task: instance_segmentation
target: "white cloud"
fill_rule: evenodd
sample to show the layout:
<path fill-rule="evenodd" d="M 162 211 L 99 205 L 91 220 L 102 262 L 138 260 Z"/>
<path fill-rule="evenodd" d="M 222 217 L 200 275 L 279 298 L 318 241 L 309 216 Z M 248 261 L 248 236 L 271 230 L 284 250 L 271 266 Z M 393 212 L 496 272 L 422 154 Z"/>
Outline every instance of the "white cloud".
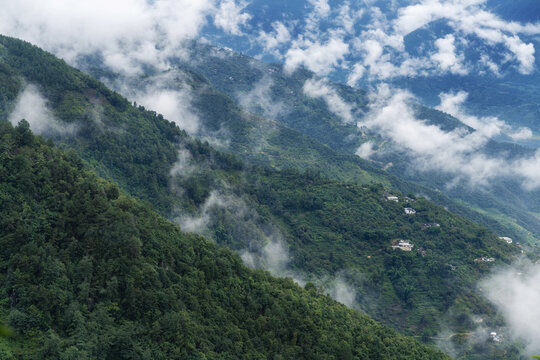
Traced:
<path fill-rule="evenodd" d="M 261 30 L 257 39 L 261 43 L 263 44 L 265 51 L 270 52 L 280 58 L 279 52 L 276 52 L 275 49 L 291 41 L 291 35 L 288 29 L 282 22 L 277 21 L 272 24 L 274 30 L 272 33 L 268 33 Z"/>
<path fill-rule="evenodd" d="M 366 70 L 366 69 L 361 63 L 357 63 L 353 65 L 352 69 L 349 73 L 347 79 L 347 85 L 352 86 L 350 87 L 355 87 L 363 77 Z"/>
<path fill-rule="evenodd" d="M 182 177 L 190 174 L 195 171 L 195 167 L 192 161 L 193 161 L 191 154 L 187 149 L 179 149 L 178 153 L 177 160 L 173 165 L 173 166 L 170 170 L 169 175 L 172 177 Z"/>
<path fill-rule="evenodd" d="M 222 29 L 226 32 L 235 35 L 241 35 L 242 33 L 240 27 L 244 25 L 250 20 L 252 16 L 246 12 L 242 12 L 247 4 L 246 3 L 236 4 L 235 0 L 226 0 L 222 1 L 216 14 L 214 18 L 214 22 L 217 27 Z"/>
<path fill-rule="evenodd" d="M 453 74 L 465 75 L 469 72 L 467 70 L 462 64 L 464 57 L 462 54 L 458 55 L 456 53 L 456 48 L 454 44 L 455 39 L 453 35 L 449 34 L 443 38 L 438 39 L 435 41 L 435 45 L 439 52 L 432 54 L 431 59 L 435 61 L 443 72 L 447 71 Z"/>
<path fill-rule="evenodd" d="M 314 12 L 317 16 L 322 17 L 327 17 L 329 14 L 331 9 L 328 3 L 328 0 L 308 0 L 308 1 L 314 8 Z"/>
<path fill-rule="evenodd" d="M 403 6 L 384 14 L 377 8 L 372 6 L 369 11 L 370 25 L 353 40 L 362 64 L 366 70 L 365 75 L 372 79 L 389 79 L 397 77 L 439 74 L 441 70 L 456 74 L 465 74 L 471 70 L 464 65 L 467 40 L 473 36 L 487 47 L 494 50 L 496 46 L 503 46 L 508 52 L 510 61 L 514 61 L 519 73 L 528 74 L 534 71 L 535 55 L 534 44 L 524 42 L 522 36 L 540 35 L 540 23 L 529 23 L 525 24 L 505 21 L 486 9 L 486 0 L 421 0 L 407 6 Z M 412 57 L 403 46 L 404 37 L 414 31 L 440 19 L 446 19 L 453 31 L 441 38 L 423 45 L 432 46 L 438 51 L 427 56 L 419 55 Z M 483 59 L 476 66 L 480 69 L 484 68 L 499 76 L 499 66 L 485 54 L 479 54 Z"/>
<path fill-rule="evenodd" d="M 367 74 L 370 80 L 381 80 L 403 76 L 415 76 L 426 73 L 425 69 L 431 67 L 432 63 L 427 59 L 404 56 L 401 61 L 397 61 L 394 53 L 387 51 L 389 47 L 402 51 L 403 42 L 393 37 L 388 37 L 380 35 L 380 31 L 368 32 L 369 37 L 362 40 L 358 38 L 354 43 L 355 49 L 361 53 L 362 61 L 355 64 L 353 70 L 357 69 L 365 71 L 359 72 L 353 71 L 349 77 L 349 82 L 355 81 L 358 82 L 364 74 Z"/>
<path fill-rule="evenodd" d="M 522 41 L 516 35 L 511 37 L 505 37 L 505 43 L 509 50 L 514 54 L 516 58 L 519 63 L 519 71 L 523 74 L 529 74 L 533 72 L 534 68 L 535 56 L 534 58 L 535 49 L 532 43 L 526 44 Z"/>
<path fill-rule="evenodd" d="M 533 133 L 532 130 L 526 127 L 521 127 L 516 130 L 511 131 L 507 134 L 513 139 L 516 140 L 524 140 L 529 139 L 533 137 Z"/>
<path fill-rule="evenodd" d="M 205 234 L 207 231 L 213 220 L 212 211 L 216 208 L 233 208 L 238 211 L 239 217 L 245 210 L 245 206 L 244 204 L 231 197 L 224 196 L 217 191 L 212 191 L 200 208 L 197 214 L 193 216 L 186 215 L 175 217 L 174 222 L 180 225 L 183 231 L 201 234 Z M 174 175 L 182 175 L 181 173 L 177 173 Z"/>
<path fill-rule="evenodd" d="M 283 114 L 287 111 L 283 102 L 273 100 L 271 90 L 274 85 L 273 79 L 265 75 L 261 80 L 254 84 L 253 88 L 247 92 L 236 93 L 236 97 L 240 105 L 245 109 L 254 113 L 258 113 L 262 111 L 262 114 L 266 117 L 272 119 L 276 119 L 278 116 Z"/>
<path fill-rule="evenodd" d="M 293 45 L 287 52 L 285 56 L 285 63 L 284 67 L 286 72 L 291 73 L 302 65 L 306 66 L 309 70 L 321 75 L 326 75 L 329 73 L 344 60 L 345 55 L 349 52 L 349 46 L 342 38 L 336 37 L 329 40 L 325 43 L 315 42 L 305 39 L 293 41 Z"/>
<path fill-rule="evenodd" d="M 537 263 L 536 265 L 518 266 L 502 270 L 481 283 L 481 286 L 484 290 L 488 299 L 494 303 L 501 312 L 510 328 L 509 334 L 513 337 L 525 341 L 527 346 L 526 353 L 540 353 L 540 308 L 538 305 L 540 302 L 540 267 Z"/>
<path fill-rule="evenodd" d="M 498 77 L 501 77 L 500 68 L 488 55 L 484 54 L 483 53 L 479 62 L 495 75 Z"/>
<path fill-rule="evenodd" d="M 163 115 L 167 120 L 172 121 L 188 133 L 193 135 L 198 134 L 200 127 L 200 120 L 195 109 L 192 106 L 193 98 L 193 94 L 190 89 L 185 83 L 185 75 L 179 71 L 169 71 L 164 73 L 146 78 L 142 80 L 138 77 L 120 77 L 111 85 L 126 97 L 138 103 Z"/>
<path fill-rule="evenodd" d="M 322 98 L 326 103 L 330 111 L 337 115 L 345 123 L 352 123 L 354 120 L 353 111 L 353 107 L 342 99 L 334 88 L 329 83 L 329 82 L 323 79 L 315 80 L 317 79 L 309 79 L 304 83 L 303 90 L 304 94 L 311 97 Z"/>
<path fill-rule="evenodd" d="M 518 129 L 514 129 L 503 121 L 495 117 L 477 117 L 469 114 L 465 111 L 463 106 L 468 96 L 468 92 L 463 91 L 455 93 L 444 93 L 440 94 L 441 103 L 435 108 L 441 111 L 445 112 L 457 118 L 465 124 L 471 127 L 484 136 L 490 138 L 501 134 L 505 134 L 516 140 L 530 138 L 532 135 L 532 131 L 526 127 L 522 127 Z"/>
<path fill-rule="evenodd" d="M 373 142 L 369 141 L 363 143 L 357 150 L 355 154 L 361 158 L 368 160 L 376 151 L 375 151 Z"/>
<path fill-rule="evenodd" d="M 364 13 L 364 9 L 356 10 L 352 9 L 350 3 L 346 1 L 338 10 L 338 14 L 333 21 L 337 25 L 342 27 L 345 32 L 350 34 L 354 34 L 356 21 L 362 17 Z"/>
<path fill-rule="evenodd" d="M 16 126 L 21 119 L 25 119 L 29 124 L 32 131 L 37 134 L 56 135 L 66 135 L 73 134 L 76 130 L 76 125 L 63 122 L 55 118 L 48 106 L 47 101 L 41 94 L 38 88 L 30 83 L 22 90 L 16 101 L 15 106 L 8 119 L 12 125 Z"/>
<path fill-rule="evenodd" d="M 242 13 L 233 18 L 229 18 L 238 8 L 232 0 L 159 0 L 155 1 L 139 0 L 96 0 L 83 2 L 75 0 L 53 0 L 45 1 L 23 0 L 4 0 L 0 14 L 0 33 L 24 39 L 55 53 L 70 63 L 76 65 L 77 55 L 99 52 L 103 55 L 105 63 L 117 71 L 135 74 L 141 70 L 141 63 L 154 65 L 164 69 L 170 56 L 184 55 L 183 41 L 195 38 L 207 23 L 208 17 L 213 18 L 217 25 L 230 32 L 237 32 L 240 26 L 246 22 L 249 15 Z"/>
<path fill-rule="evenodd" d="M 357 304 L 356 299 L 357 294 L 355 289 L 351 285 L 347 284 L 343 277 L 338 275 L 336 278 L 331 281 L 329 285 L 326 286 L 326 290 L 331 297 L 335 300 L 351 308 L 353 308 Z"/>
<path fill-rule="evenodd" d="M 524 187 L 528 190 L 535 190 L 540 188 L 540 150 L 537 150 L 534 156 L 516 161 L 510 169 L 510 171 L 523 178 L 523 183 Z"/>
<path fill-rule="evenodd" d="M 490 139 L 504 131 L 513 130 L 499 119 L 489 117 L 479 118 L 466 114 L 460 107 L 467 95 L 466 93 L 442 94 L 439 109 L 454 113 L 468 125 L 477 130 L 469 131 L 463 128 L 458 128 L 451 131 L 444 131 L 439 126 L 417 119 L 411 105 L 414 99 L 410 93 L 400 90 L 395 91 L 386 85 L 381 85 L 376 93 L 372 94 L 370 110 L 364 119 L 358 123 L 359 128 L 364 126 L 390 140 L 411 158 L 411 167 L 419 171 L 438 171 L 455 177 L 448 184 L 455 184 L 461 180 L 473 186 L 487 186 L 495 180 L 504 178 L 516 180 L 526 189 L 531 190 L 540 187 L 540 150 L 532 157 L 509 160 L 501 156 L 491 156 L 484 153 L 484 147 Z M 359 155 L 365 154 L 369 149 L 367 144 L 357 151 Z M 518 133 L 528 131 L 519 129 Z"/>

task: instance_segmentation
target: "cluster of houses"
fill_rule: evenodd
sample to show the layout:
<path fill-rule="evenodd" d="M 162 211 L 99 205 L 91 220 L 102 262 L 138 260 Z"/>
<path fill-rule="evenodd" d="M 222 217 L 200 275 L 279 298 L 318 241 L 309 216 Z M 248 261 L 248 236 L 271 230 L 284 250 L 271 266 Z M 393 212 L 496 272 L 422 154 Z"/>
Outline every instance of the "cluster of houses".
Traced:
<path fill-rule="evenodd" d="M 384 194 L 386 201 L 391 201 L 398 202 L 400 201 L 399 197 L 396 196 L 389 193 L 385 191 Z M 404 213 L 408 215 L 412 215 L 416 214 L 416 210 L 410 207 L 405 207 L 404 209 Z M 415 200 L 409 197 L 405 196 L 401 198 L 401 200 L 408 203 L 410 202 L 414 202 Z"/>
<path fill-rule="evenodd" d="M 503 336 L 500 334 L 495 333 L 497 332 L 491 332 L 490 335 L 490 340 L 497 343 L 501 343 L 503 340 Z"/>
<path fill-rule="evenodd" d="M 440 227 L 440 224 L 438 223 L 423 223 L 422 226 L 422 230 L 423 230 L 434 227 Z"/>

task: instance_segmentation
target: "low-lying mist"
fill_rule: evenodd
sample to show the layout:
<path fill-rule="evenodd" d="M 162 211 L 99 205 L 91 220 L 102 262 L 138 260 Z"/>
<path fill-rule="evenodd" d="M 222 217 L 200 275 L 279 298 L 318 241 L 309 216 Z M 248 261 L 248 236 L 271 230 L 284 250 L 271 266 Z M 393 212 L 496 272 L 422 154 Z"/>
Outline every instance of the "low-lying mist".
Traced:
<path fill-rule="evenodd" d="M 55 117 L 47 104 L 46 98 L 42 95 L 37 86 L 28 84 L 20 93 L 16 101 L 15 106 L 8 119 L 14 126 L 18 124 L 20 120 L 25 119 L 29 124 L 32 131 L 36 134 L 54 136 L 75 134 L 77 128 L 75 124 L 69 124 L 61 121 Z"/>
<path fill-rule="evenodd" d="M 500 269 L 481 283 L 480 286 L 485 295 L 497 308 L 503 316 L 509 328 L 512 340 L 523 341 L 526 345 L 526 352 L 529 354 L 540 354 L 540 263 L 532 263 L 528 260 L 523 260 L 507 268 Z"/>

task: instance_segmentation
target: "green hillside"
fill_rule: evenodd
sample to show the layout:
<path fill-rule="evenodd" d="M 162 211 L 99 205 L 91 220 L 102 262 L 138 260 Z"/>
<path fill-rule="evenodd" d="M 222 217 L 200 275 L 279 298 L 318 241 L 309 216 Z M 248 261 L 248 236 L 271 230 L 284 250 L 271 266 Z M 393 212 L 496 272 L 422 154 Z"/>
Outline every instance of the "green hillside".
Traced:
<path fill-rule="evenodd" d="M 238 256 L 199 237 L 185 234 L 167 220 L 154 214 L 148 206 L 126 195 L 114 185 L 87 171 L 75 154 L 54 150 L 48 141 L 32 135 L 26 122 L 22 122 L 15 128 L 3 121 L 0 125 L 0 192 L 2 203 L 0 210 L 0 280 L 3 285 L 0 294 L 0 314 L 19 335 L 0 342 L 1 359 L 90 359 L 263 359 L 270 358 L 325 359 L 444 359 L 444 355 L 421 345 L 318 293 L 314 287 L 303 290 L 290 280 L 273 278 L 264 272 L 246 269 Z"/>
<path fill-rule="evenodd" d="M 305 81 L 312 78 L 314 74 L 306 70 L 300 69 L 291 76 L 286 75 L 280 65 L 263 63 L 250 57 L 225 50 L 220 50 L 205 44 L 193 43 L 192 50 L 197 61 L 177 62 L 178 66 L 186 67 L 206 77 L 216 89 L 234 98 L 253 89 L 260 81 L 272 84 L 270 88 L 270 97 L 273 102 L 283 104 L 287 110 L 273 118 L 278 122 L 311 137 L 341 154 L 354 154 L 360 144 L 369 139 L 378 143 L 383 142 L 377 137 L 363 137 L 355 124 L 344 124 L 341 119 L 330 111 L 324 101 L 307 97 L 302 90 Z M 391 177 L 387 179 L 394 187 L 403 191 L 425 194 L 441 205 L 487 226 L 493 231 L 511 236 L 524 242 L 536 243 L 540 236 L 540 224 L 536 215 L 540 210 L 540 191 L 533 192 L 521 190 L 518 182 L 506 181 L 493 184 L 490 189 L 468 189 L 464 187 L 447 189 L 448 176 L 435 172 L 426 173 L 410 171 L 410 158 L 404 153 L 397 152 L 394 148 L 387 146 L 373 165 L 383 167 L 389 163 L 394 164 L 386 170 L 398 178 Z M 417 106 L 417 117 L 440 127 L 446 131 L 465 126 L 456 119 L 439 111 Z M 357 108 L 360 112 L 365 111 L 368 100 L 365 91 L 335 83 L 332 84 L 343 99 Z M 485 149 L 488 154 L 497 154 L 504 157 L 523 153 L 530 154 L 530 150 L 522 147 L 492 142 Z M 262 114 L 262 110 L 254 106 L 253 110 Z M 341 168 L 349 168 L 349 164 L 341 163 Z M 327 174 L 342 180 L 336 174 Z M 366 170 L 368 165 L 362 164 L 362 168 Z M 439 193 L 432 189 L 442 189 Z"/>
<path fill-rule="evenodd" d="M 281 169 L 290 168 L 304 170 L 315 169 L 323 175 L 337 180 L 362 184 L 381 183 L 405 193 L 421 194 L 467 218 L 485 225 L 495 232 L 521 240 L 536 241 L 531 231 L 540 231 L 535 215 L 523 210 L 525 200 L 529 207 L 536 199 L 519 193 L 520 201 L 514 202 L 515 193 L 509 193 L 510 185 L 499 186 L 489 191 L 478 191 L 473 189 L 450 191 L 447 195 L 433 188 L 445 189 L 448 178 L 437 173 L 419 174 L 410 172 L 408 158 L 390 148 L 385 157 L 371 163 L 351 154 L 364 138 L 352 137 L 350 142 L 343 139 L 339 146 L 331 140 L 333 136 L 342 137 L 357 133 L 356 126 L 345 126 L 318 100 L 309 100 L 301 95 L 303 82 L 313 75 L 306 72 L 298 72 L 291 78 L 280 76 L 281 68 L 276 65 L 252 65 L 253 59 L 224 51 L 217 57 L 212 57 L 213 49 L 197 53 L 196 71 L 204 72 L 220 89 L 232 95 L 249 91 L 254 82 L 265 78 L 267 71 L 273 75 L 272 96 L 275 102 L 287 102 L 286 107 L 295 110 L 287 113 L 277 121 L 254 115 L 244 110 L 226 95 L 215 90 L 207 79 L 187 69 L 193 69 L 192 64 L 181 64 L 179 68 L 162 73 L 149 71 L 144 77 L 124 78 L 118 74 L 104 71 L 99 62 L 87 64 L 87 71 L 114 84 L 119 82 L 125 88 L 141 90 L 159 84 L 172 91 L 182 89 L 187 85 L 193 97 L 193 108 L 200 118 L 201 127 L 196 135 L 200 138 L 212 138 L 227 146 L 221 148 L 238 156 L 250 163 Z M 448 130 L 462 125 L 459 121 L 438 111 L 418 106 L 419 117 Z M 342 86 L 343 96 L 352 102 L 362 101 L 355 90 Z M 493 143 L 493 151 L 510 151 L 508 147 L 500 149 L 501 145 Z M 391 162 L 395 165 L 389 169 L 396 176 L 380 168 Z M 448 195 L 455 199 L 465 197 L 473 203 L 451 200 Z M 315 134 L 309 123 L 321 128 Z M 322 143 L 301 131 L 317 137 L 328 145 Z M 380 144 L 384 139 L 370 137 Z M 297 131 L 287 127 L 280 122 L 293 126 Z M 233 81 L 225 74 L 232 74 Z M 493 193 L 504 195 L 497 197 Z"/>
<path fill-rule="evenodd" d="M 14 39 L 0 37 L 0 44 L 0 88 L 5 89 L 1 111 L 5 120 L 15 106 L 18 92 L 28 83 L 37 86 L 60 124 L 70 123 L 77 127 L 73 134 L 44 133 L 55 140 L 60 147 L 73 150 L 86 164 L 100 175 L 115 182 L 129 194 L 149 203 L 160 213 L 190 230 L 196 230 L 216 241 L 264 263 L 266 246 L 276 241 L 283 243 L 290 256 L 280 260 L 284 274 L 294 272 L 317 285 L 325 285 L 340 277 L 356 292 L 354 300 L 357 306 L 372 316 L 406 333 L 417 335 L 429 343 L 443 326 L 456 333 L 466 333 L 479 325 L 471 319 L 482 316 L 487 327 L 503 325 L 494 310 L 474 288 L 476 281 L 489 270 L 491 263 L 474 261 L 483 257 L 493 257 L 497 263 L 508 263 L 519 250 L 514 245 L 508 245 L 486 229 L 451 213 L 422 198 L 406 203 L 402 194 L 395 192 L 403 200 L 398 203 L 386 200 L 383 185 L 362 185 L 331 180 L 315 171 L 278 170 L 242 162 L 233 156 L 213 149 L 209 144 L 194 140 L 160 115 L 132 104 L 100 83 L 36 47 Z M 489 358 L 501 357 L 505 352 L 486 343 L 484 348 L 472 350 Z M 411 253 L 392 249 L 393 241 L 399 238 L 410 240 L 415 246 Z M 403 214 L 407 205 L 418 211 L 413 215 Z M 377 170 L 367 174 L 376 180 L 383 171 Z M 228 114 L 225 106 L 212 111 Z M 289 132 L 300 138 L 311 140 L 298 133 Z M 219 93 L 209 90 L 210 95 L 217 97 Z M 216 100 L 207 104 L 219 104 Z"/>

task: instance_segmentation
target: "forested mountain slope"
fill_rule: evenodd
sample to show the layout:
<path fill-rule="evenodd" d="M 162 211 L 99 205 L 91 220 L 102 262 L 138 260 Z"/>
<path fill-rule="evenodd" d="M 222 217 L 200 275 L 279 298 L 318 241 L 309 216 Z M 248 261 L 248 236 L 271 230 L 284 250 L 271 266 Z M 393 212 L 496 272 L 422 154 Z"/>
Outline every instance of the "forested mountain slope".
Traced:
<path fill-rule="evenodd" d="M 218 242 L 242 253 L 244 259 L 286 275 L 298 276 L 318 284 L 332 286 L 333 279 L 340 278 L 353 290 L 352 303 L 373 316 L 407 333 L 421 335 L 427 342 L 448 321 L 451 332 L 462 332 L 479 326 L 470 319 L 480 315 L 488 326 L 501 325 L 493 309 L 475 289 L 474 283 L 490 269 L 490 263 L 474 261 L 484 257 L 493 257 L 497 263 L 510 262 L 518 250 L 482 227 L 453 214 L 424 199 L 411 199 L 408 203 L 387 201 L 383 187 L 376 185 L 367 186 L 330 180 L 313 172 L 279 171 L 247 164 L 230 155 L 214 150 L 210 145 L 193 139 L 156 113 L 132 104 L 100 83 L 33 46 L 15 39 L 1 38 L 2 113 L 5 118 L 11 117 L 30 83 L 36 86 L 48 103 L 45 110 L 51 113 L 41 133 L 56 139 L 60 147 L 73 149 L 84 161 L 101 175 L 116 182 L 130 194 L 150 202 L 162 214 L 173 219 L 186 230 L 201 232 Z M 415 246 L 411 253 L 392 249 L 393 241 L 399 238 L 410 240 Z M 504 353 L 489 344 L 480 350 L 489 359 Z M 413 215 L 405 215 L 404 210 L 408 205 L 418 211 Z"/>
<path fill-rule="evenodd" d="M 364 141 L 371 140 L 375 143 L 384 145 L 379 153 L 375 155 L 376 165 L 383 167 L 390 163 L 395 166 L 388 167 L 387 171 L 401 179 L 416 182 L 428 188 L 437 189 L 451 199 L 458 199 L 466 206 L 461 206 L 450 200 L 441 197 L 436 201 L 463 215 L 485 224 L 494 231 L 507 234 L 523 241 L 535 242 L 540 236 L 540 223 L 536 214 L 540 209 L 540 192 L 519 190 L 520 186 L 517 182 L 507 180 L 493 183 L 488 188 L 448 187 L 448 176 L 440 172 L 430 172 L 414 171 L 410 158 L 406 152 L 396 151 L 396 147 L 384 139 L 360 132 L 355 122 L 346 123 L 328 108 L 323 99 L 310 98 L 303 90 L 305 82 L 314 78 L 314 74 L 306 70 L 298 70 L 290 76 L 284 73 L 281 65 L 263 63 L 252 58 L 226 50 L 220 50 L 208 45 L 194 43 L 192 48 L 194 60 L 178 61 L 179 66 L 186 67 L 206 77 L 215 88 L 242 102 L 242 98 L 262 86 L 267 88 L 268 94 L 265 100 L 282 105 L 285 110 L 272 116 L 276 121 L 310 136 L 340 153 L 353 154 Z M 369 100 L 366 92 L 336 83 L 332 83 L 338 94 L 356 110 L 355 114 L 359 120 L 366 111 Z M 447 131 L 460 127 L 468 128 L 458 120 L 442 112 L 419 106 L 416 110 L 416 116 Z M 491 141 L 484 150 L 487 154 L 498 155 L 505 157 L 524 153 L 530 155 L 533 151 L 517 146 L 511 146 Z M 260 105 L 252 104 L 248 109 L 262 115 L 266 112 Z M 389 179 L 395 187 L 404 189 L 404 185 Z"/>
<path fill-rule="evenodd" d="M 104 70 L 100 62 L 93 58 L 85 64 L 88 72 L 107 81 L 114 87 L 135 98 L 144 94 L 186 92 L 192 102 L 190 111 L 199 119 L 200 125 L 193 135 L 199 138 L 208 139 L 223 150 L 233 153 L 251 163 L 282 169 L 314 169 L 327 177 L 360 184 L 381 183 L 405 193 L 421 194 L 470 219 L 484 224 L 497 233 L 520 239 L 530 239 L 532 234 L 522 226 L 538 226 L 533 214 L 524 213 L 518 208 L 524 204 L 508 202 L 506 197 L 500 199 L 487 192 L 480 194 L 473 191 L 470 196 L 489 209 L 496 207 L 503 208 L 515 218 L 509 221 L 503 216 L 488 216 L 450 199 L 443 193 L 430 187 L 445 188 L 445 178 L 435 174 L 411 174 L 408 167 L 408 159 L 389 148 L 390 159 L 382 159 L 374 164 L 349 153 L 368 138 L 384 145 L 384 140 L 379 138 L 351 136 L 358 133 L 356 126 L 344 126 L 320 101 L 307 99 L 301 95 L 303 82 L 313 75 L 305 71 L 295 73 L 292 78 L 283 75 L 279 66 L 256 63 L 253 59 L 226 51 L 221 51 L 203 46 L 205 50 L 195 56 L 195 63 L 182 64 L 177 68 L 163 73 L 150 71 L 143 77 L 126 77 L 116 73 Z M 230 93 L 242 103 L 245 96 L 257 103 L 249 105 L 249 110 L 265 115 L 270 110 L 279 113 L 281 108 L 286 109 L 278 118 L 301 131 L 293 130 L 276 121 L 260 116 L 255 116 L 241 108 L 225 95 L 215 90 L 208 80 L 188 69 L 203 71 L 222 89 Z M 419 114 L 429 121 L 445 129 L 451 129 L 464 125 L 456 119 L 435 110 L 419 107 Z M 391 170 L 395 173 L 413 180 L 421 181 L 422 185 L 413 181 L 404 180 L 381 169 L 386 163 L 396 164 Z M 343 86 L 350 102 L 358 101 L 355 91 Z M 347 134 L 342 132 L 351 131 L 343 143 L 332 144 L 333 135 L 341 138 Z M 301 132 L 308 128 L 306 132 L 340 149 L 336 150 Z M 249 88 L 256 81 L 254 90 Z"/>
<path fill-rule="evenodd" d="M 99 178 L 85 167 L 73 152 L 67 153 L 54 149 L 48 141 L 32 135 L 27 122 L 21 122 L 15 129 L 8 122 L 0 122 L 0 195 L 3 203 L 0 209 L 0 318 L 7 320 L 19 336 L 0 342 L 1 359 L 186 359 L 265 358 L 330 359 L 445 359 L 443 354 L 425 347 L 318 293 L 314 287 L 300 288 L 290 280 L 272 278 L 268 273 L 246 269 L 238 256 L 199 237 L 182 233 L 179 228 L 156 214 L 146 205 L 126 195 L 113 184 Z"/>

